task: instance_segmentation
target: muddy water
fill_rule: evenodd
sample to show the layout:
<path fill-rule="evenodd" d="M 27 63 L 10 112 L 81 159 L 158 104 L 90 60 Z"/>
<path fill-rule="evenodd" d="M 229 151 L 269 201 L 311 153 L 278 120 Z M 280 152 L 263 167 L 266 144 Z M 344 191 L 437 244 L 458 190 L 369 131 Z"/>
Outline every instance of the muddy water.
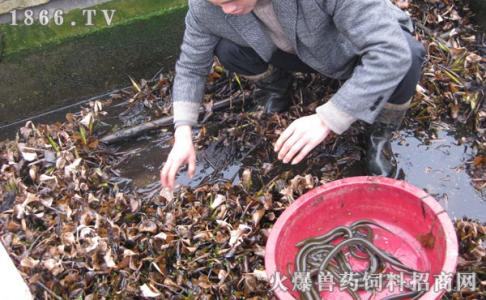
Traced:
<path fill-rule="evenodd" d="M 169 140 L 173 137 L 168 133 L 158 134 L 157 138 L 151 137 L 152 138 L 142 137 L 130 143 L 123 144 L 120 150 L 130 152 L 128 159 L 122 163 L 119 169 L 122 176 L 131 179 L 134 187 L 143 187 L 157 181 L 162 164 L 165 160 L 170 150 L 170 144 Z"/>
<path fill-rule="evenodd" d="M 167 133 L 160 133 L 156 138 L 152 137 L 142 137 L 130 143 L 123 144 L 120 150 L 133 153 L 128 160 L 121 164 L 119 169 L 122 176 L 131 179 L 135 188 L 140 188 L 158 181 L 160 171 L 170 151 L 172 135 Z M 239 181 L 239 171 L 244 165 L 237 160 L 230 162 L 226 168 L 219 169 L 204 159 L 203 155 L 218 157 L 222 153 L 203 151 L 199 151 L 197 155 L 196 171 L 194 178 L 189 178 L 187 174 L 187 167 L 182 168 L 177 177 L 177 183 L 194 188 L 205 182 L 217 180 L 224 180 L 236 183 Z"/>
<path fill-rule="evenodd" d="M 473 150 L 469 144 L 458 145 L 453 132 L 439 131 L 436 139 L 430 141 L 415 137 L 411 132 L 402 132 L 402 138 L 394 142 L 393 148 L 398 158 L 399 166 L 405 174 L 405 180 L 418 187 L 422 188 L 435 197 L 449 213 L 450 216 L 459 218 L 465 216 L 486 221 L 486 191 L 480 192 L 471 185 L 471 180 L 465 169 L 465 164 L 474 154 Z"/>
<path fill-rule="evenodd" d="M 458 145 L 452 132 L 442 131 L 437 132 L 437 139 L 416 138 L 412 132 L 402 131 L 400 137 L 393 142 L 393 148 L 397 156 L 402 178 L 412 184 L 425 190 L 436 198 L 448 212 L 451 217 L 458 218 L 465 216 L 486 221 L 486 193 L 477 191 L 470 183 L 470 178 L 465 170 L 465 164 L 474 154 L 469 144 Z M 133 183 L 137 188 L 158 181 L 160 169 L 170 150 L 170 134 L 162 133 L 156 138 L 149 139 L 141 138 L 136 143 L 131 143 L 129 149 L 142 149 L 122 165 L 122 175 L 133 179 Z M 234 161 L 227 167 L 214 174 L 215 170 L 209 163 L 205 162 L 200 151 L 198 157 L 196 176 L 189 180 L 185 170 L 180 172 L 177 179 L 178 183 L 195 187 L 211 178 L 217 178 L 235 183 L 239 181 L 240 171 L 246 166 L 240 161 Z M 354 170 L 352 175 L 365 175 L 363 167 L 357 166 Z M 216 156 L 219 154 L 211 153 Z"/>
<path fill-rule="evenodd" d="M 454 132 L 445 130 L 439 130 L 434 139 L 416 137 L 411 131 L 402 131 L 399 138 L 393 142 L 393 148 L 398 157 L 399 166 L 402 170 L 401 178 L 425 190 L 435 197 L 449 213 L 451 217 L 467 217 L 486 221 L 486 191 L 479 192 L 471 184 L 471 180 L 465 169 L 466 162 L 471 160 L 475 153 L 470 144 L 460 144 L 456 142 L 460 136 L 454 136 Z M 170 130 L 164 129 L 155 134 L 143 136 L 120 145 L 120 151 L 128 152 L 127 158 L 119 167 L 121 176 L 130 179 L 133 187 L 138 188 L 156 185 L 159 179 L 159 172 L 171 148 L 172 135 Z M 239 174 L 252 161 L 239 159 L 235 156 L 228 158 L 223 148 L 210 151 L 199 151 L 196 170 L 196 174 L 192 179 L 188 178 L 186 170 L 181 170 L 177 178 L 178 183 L 195 187 L 202 183 L 217 180 L 223 180 L 235 183 L 239 182 Z M 48 123 L 56 121 L 62 121 L 67 110 L 63 109 L 37 118 L 34 122 Z M 112 125 L 118 123 L 118 115 L 125 107 L 121 103 L 108 108 L 108 117 L 104 121 Z M 366 175 L 361 162 L 344 175 L 348 176 Z M 13 137 L 17 128 L 11 127 L 0 130 L 1 139 Z M 207 158 L 222 158 L 230 161 L 223 168 L 219 168 Z M 19 122 L 18 127 L 24 122 Z"/>

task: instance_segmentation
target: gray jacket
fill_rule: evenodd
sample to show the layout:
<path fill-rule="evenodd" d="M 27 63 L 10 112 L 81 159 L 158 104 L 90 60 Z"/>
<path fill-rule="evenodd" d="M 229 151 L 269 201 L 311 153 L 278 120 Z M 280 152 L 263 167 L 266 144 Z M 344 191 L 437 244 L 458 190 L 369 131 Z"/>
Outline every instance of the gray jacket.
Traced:
<path fill-rule="evenodd" d="M 317 108 L 322 118 L 331 118 L 333 113 L 343 114 L 367 122 L 372 123 L 408 70 L 411 64 L 411 53 L 402 29 L 409 31 L 413 30 L 411 21 L 407 14 L 395 6 L 388 0 L 273 0 L 273 7 L 280 23 L 301 60 L 327 77 L 339 79 L 347 79 L 341 88 L 332 97 L 328 103 Z M 258 20 L 252 13 L 241 16 L 225 14 L 220 7 L 216 6 L 205 0 L 189 0 L 189 10 L 186 17 L 186 26 L 180 56 L 176 64 L 176 73 L 173 88 L 174 121 L 176 125 L 197 123 L 198 111 L 204 93 L 205 83 L 212 64 L 214 48 L 222 37 L 243 46 L 252 47 L 267 63 L 276 48 Z"/>

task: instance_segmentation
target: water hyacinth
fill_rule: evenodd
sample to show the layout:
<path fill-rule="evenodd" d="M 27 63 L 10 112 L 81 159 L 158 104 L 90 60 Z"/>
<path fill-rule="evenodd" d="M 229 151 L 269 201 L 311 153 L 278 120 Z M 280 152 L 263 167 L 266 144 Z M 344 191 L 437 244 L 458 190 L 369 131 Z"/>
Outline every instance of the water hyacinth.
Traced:
<path fill-rule="evenodd" d="M 278 136 L 291 122 L 301 116 L 310 114 L 336 91 L 341 83 L 313 74 L 296 74 L 293 97 L 295 104 L 288 113 L 265 116 L 258 112 L 235 107 L 224 112 L 213 112 L 213 104 L 220 99 L 245 95 L 240 88 L 253 95 L 253 87 L 243 80 L 227 74 L 216 64 L 209 78 L 203 119 L 207 121 L 197 132 L 195 143 L 196 149 L 218 154 L 197 158 L 212 166 L 213 171 L 194 187 L 181 186 L 173 193 L 154 184 L 144 189 L 136 189 L 120 177 L 119 167 L 131 154 L 99 142 L 100 137 L 118 127 L 111 126 L 115 119 L 121 122 L 121 128 L 171 115 L 170 88 L 173 74 L 163 74 L 150 81 L 132 82 L 132 88 L 113 93 L 110 100 L 92 102 L 79 113 L 66 115 L 65 121 L 47 125 L 28 122 L 18 132 L 14 140 L 0 142 L 0 239 L 35 296 L 40 299 L 96 299 L 107 297 L 122 299 L 139 297 L 177 299 L 185 298 L 222 299 L 229 296 L 233 299 L 265 299 L 273 297 L 264 269 L 265 243 L 272 225 L 285 208 L 302 194 L 319 185 L 346 176 L 363 157 L 360 136 L 364 129 L 359 123 L 343 135 L 332 137 L 313 151 L 305 162 L 291 167 L 278 162 L 272 147 Z M 426 131 L 438 120 L 468 126 L 470 133 L 464 140 L 472 140 L 478 154 L 465 165 L 477 190 L 486 188 L 486 104 L 484 100 L 484 37 L 470 21 L 471 10 L 464 1 L 399 1 L 416 20 L 418 34 L 428 50 L 428 60 L 406 126 Z M 466 218 L 455 223 L 460 245 L 459 271 L 477 272 L 477 289 L 449 293 L 445 299 L 479 299 L 486 296 L 485 225 Z M 222 180 L 221 170 L 226 170 L 230 162 L 239 162 L 246 168 L 234 172 L 229 180 Z M 104 110 L 111 105 L 126 108 L 121 114 L 111 115 Z"/>

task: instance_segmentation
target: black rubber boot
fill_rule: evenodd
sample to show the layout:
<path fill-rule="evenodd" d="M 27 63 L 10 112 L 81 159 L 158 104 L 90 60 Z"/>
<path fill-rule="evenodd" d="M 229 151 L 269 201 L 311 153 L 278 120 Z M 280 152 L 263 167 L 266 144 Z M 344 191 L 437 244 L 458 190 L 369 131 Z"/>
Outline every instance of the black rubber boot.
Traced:
<path fill-rule="evenodd" d="M 411 99 L 402 104 L 396 104 L 386 103 L 384 107 L 377 117 L 374 123 L 370 125 L 367 136 L 367 163 L 368 175 L 375 176 L 382 176 L 396 179 L 400 177 L 397 166 L 397 160 L 393 152 L 390 142 L 394 132 L 399 129 L 410 105 Z"/>
<path fill-rule="evenodd" d="M 274 67 L 270 67 L 272 68 L 267 76 L 255 82 L 256 86 L 260 89 L 262 93 L 262 97 L 264 104 L 264 113 L 271 113 L 287 111 L 291 105 L 290 92 L 290 88 L 292 77 L 290 73 L 286 71 Z"/>
<path fill-rule="evenodd" d="M 393 153 L 390 141 L 393 135 L 393 133 L 396 127 L 392 125 L 380 122 L 376 122 L 372 124 L 367 137 L 367 161 L 368 175 L 375 176 L 381 176 L 393 178 L 397 178 L 397 161 L 395 156 Z"/>

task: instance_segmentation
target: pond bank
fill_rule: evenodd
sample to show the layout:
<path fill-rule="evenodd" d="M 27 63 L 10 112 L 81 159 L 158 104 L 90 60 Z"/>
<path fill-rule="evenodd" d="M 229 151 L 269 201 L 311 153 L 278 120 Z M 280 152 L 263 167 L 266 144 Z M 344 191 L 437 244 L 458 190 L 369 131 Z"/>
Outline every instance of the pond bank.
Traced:
<path fill-rule="evenodd" d="M 36 24 L 29 26 L 0 24 L 1 39 L 0 56 L 0 125 L 4 126 L 21 119 L 73 104 L 80 101 L 126 85 L 129 76 L 136 78 L 151 76 L 162 68 L 169 70 L 174 63 L 178 53 L 184 27 L 184 17 L 188 6 L 184 0 L 115 0 L 89 8 L 99 11 L 103 9 L 116 11 L 112 22 L 109 26 L 99 12 L 94 26 L 86 26 L 80 9 L 73 10 L 65 14 L 63 25 L 58 25 L 51 23 L 47 26 Z"/>

